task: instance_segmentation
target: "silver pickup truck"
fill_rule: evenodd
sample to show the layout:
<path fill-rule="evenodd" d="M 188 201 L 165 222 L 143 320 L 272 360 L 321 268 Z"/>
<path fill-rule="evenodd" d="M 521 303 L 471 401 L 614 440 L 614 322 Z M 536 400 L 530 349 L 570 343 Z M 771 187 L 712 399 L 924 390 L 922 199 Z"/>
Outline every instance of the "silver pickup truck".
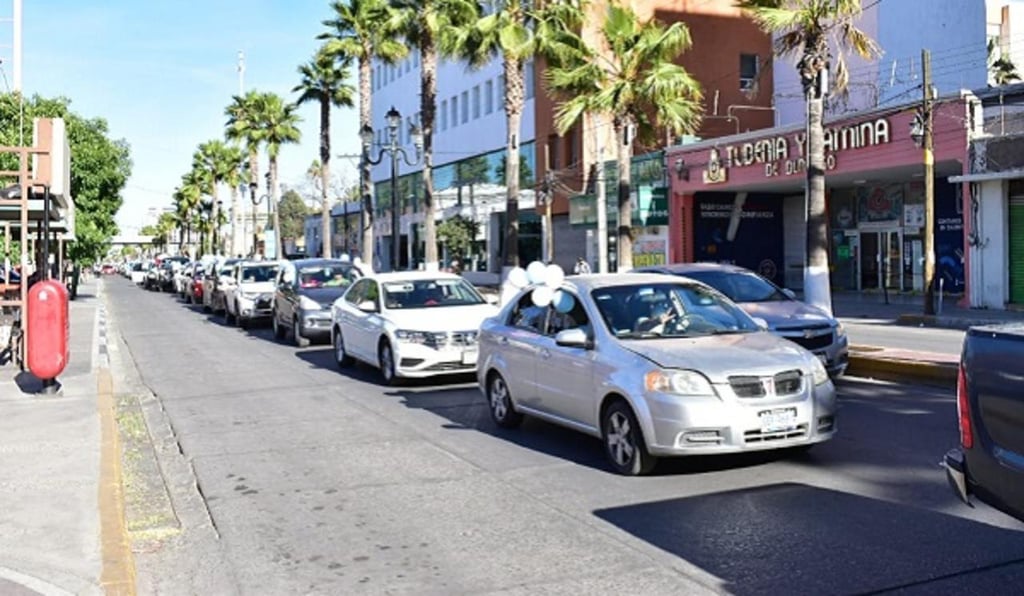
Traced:
<path fill-rule="evenodd" d="M 964 339 L 957 384 L 957 405 L 960 446 L 947 452 L 944 462 L 949 482 L 955 493 L 968 505 L 971 496 L 1024 521 L 1024 322 L 970 328 Z"/>

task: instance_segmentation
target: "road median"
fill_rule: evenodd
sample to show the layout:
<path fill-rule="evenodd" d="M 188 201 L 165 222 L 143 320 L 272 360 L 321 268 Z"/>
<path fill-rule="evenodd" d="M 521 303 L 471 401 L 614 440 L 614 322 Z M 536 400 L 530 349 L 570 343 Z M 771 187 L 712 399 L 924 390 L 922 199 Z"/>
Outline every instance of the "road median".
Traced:
<path fill-rule="evenodd" d="M 846 374 L 860 377 L 909 383 L 918 383 L 951 388 L 955 386 L 957 375 L 958 357 L 954 355 L 891 349 L 873 346 L 851 346 Z"/>

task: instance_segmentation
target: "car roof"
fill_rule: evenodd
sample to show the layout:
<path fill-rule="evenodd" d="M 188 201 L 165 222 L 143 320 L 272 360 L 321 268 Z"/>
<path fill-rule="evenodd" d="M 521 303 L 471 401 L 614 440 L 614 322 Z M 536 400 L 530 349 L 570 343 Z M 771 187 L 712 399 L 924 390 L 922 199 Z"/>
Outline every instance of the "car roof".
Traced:
<path fill-rule="evenodd" d="M 297 259 L 289 261 L 292 263 L 298 268 L 309 267 L 330 266 L 345 265 L 353 267 L 358 267 L 350 261 L 346 261 L 339 259 L 311 258 L 306 259 Z"/>
<path fill-rule="evenodd" d="M 688 285 L 698 285 L 698 282 L 694 281 L 687 284 L 687 280 L 679 279 L 666 279 L 665 274 L 648 272 L 630 272 L 626 273 L 615 273 L 575 275 L 566 278 L 565 282 L 575 287 L 578 291 L 583 292 L 600 288 L 642 284 L 665 283 L 674 283 Z"/>
<path fill-rule="evenodd" d="M 750 270 L 733 264 L 721 263 L 700 262 L 698 263 L 679 263 L 659 265 L 642 268 L 641 271 L 661 272 L 678 275 L 684 275 L 689 273 L 710 272 L 749 273 L 754 273 Z"/>
<path fill-rule="evenodd" d="M 377 280 L 383 283 L 401 281 L 433 280 L 438 279 L 464 279 L 457 274 L 440 271 L 406 271 L 375 273 L 366 277 Z"/>

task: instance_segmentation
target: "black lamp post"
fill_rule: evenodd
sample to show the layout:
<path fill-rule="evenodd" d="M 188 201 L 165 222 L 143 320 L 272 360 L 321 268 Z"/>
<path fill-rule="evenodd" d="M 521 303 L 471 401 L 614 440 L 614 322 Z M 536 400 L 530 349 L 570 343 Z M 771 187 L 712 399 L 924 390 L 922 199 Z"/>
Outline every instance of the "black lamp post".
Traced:
<path fill-rule="evenodd" d="M 423 145 L 423 137 L 418 127 L 414 125 L 410 128 L 410 132 L 416 152 L 415 159 L 411 159 L 398 142 L 398 132 L 402 122 L 401 114 L 393 107 L 386 113 L 388 136 L 388 143 L 381 147 L 375 159 L 370 157 L 370 152 L 374 138 L 374 132 L 371 126 L 364 126 L 360 133 L 362 144 L 362 159 L 374 166 L 381 163 L 385 154 L 390 155 L 391 165 L 390 181 L 392 202 L 392 218 L 391 225 L 392 231 L 391 270 L 396 272 L 399 268 L 400 256 L 400 231 L 399 222 L 401 214 L 401 202 L 397 191 L 398 168 L 398 156 L 410 166 L 415 166 L 419 164 Z"/>

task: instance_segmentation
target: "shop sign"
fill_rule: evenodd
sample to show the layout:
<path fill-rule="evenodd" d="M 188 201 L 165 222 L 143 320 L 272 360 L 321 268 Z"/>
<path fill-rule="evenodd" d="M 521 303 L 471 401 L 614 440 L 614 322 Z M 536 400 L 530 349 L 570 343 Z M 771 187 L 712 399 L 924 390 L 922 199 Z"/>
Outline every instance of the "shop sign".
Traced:
<path fill-rule="evenodd" d="M 798 132 L 788 136 L 784 135 L 718 148 L 711 149 L 703 178 L 705 184 L 721 183 L 727 181 L 727 168 L 761 166 L 766 177 L 788 176 L 804 172 L 807 168 L 806 151 L 806 133 Z M 837 165 L 837 154 L 847 150 L 889 143 L 891 126 L 887 117 L 851 125 L 826 128 L 824 132 L 825 165 L 827 170 L 833 170 Z"/>
<path fill-rule="evenodd" d="M 662 265 L 667 264 L 667 241 L 664 237 L 644 236 L 639 236 L 634 243 L 633 250 L 633 263 L 634 267 L 642 267 Z"/>

